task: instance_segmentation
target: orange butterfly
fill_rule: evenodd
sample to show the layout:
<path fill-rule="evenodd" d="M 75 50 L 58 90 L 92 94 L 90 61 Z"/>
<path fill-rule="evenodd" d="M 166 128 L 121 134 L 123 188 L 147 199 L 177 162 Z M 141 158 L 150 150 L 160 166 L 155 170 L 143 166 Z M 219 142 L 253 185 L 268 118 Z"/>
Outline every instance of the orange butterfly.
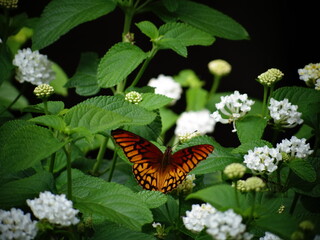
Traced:
<path fill-rule="evenodd" d="M 111 131 L 111 133 L 116 143 L 122 148 L 124 153 L 130 162 L 134 163 L 133 168 L 133 172 L 137 181 L 144 189 L 149 190 L 158 191 L 166 193 L 176 188 L 186 177 L 189 172 L 202 160 L 206 159 L 209 154 L 213 152 L 214 147 L 208 144 L 198 145 L 182 149 L 172 154 L 172 150 L 169 146 L 164 153 L 157 147 L 147 140 L 133 133 L 120 129 Z"/>

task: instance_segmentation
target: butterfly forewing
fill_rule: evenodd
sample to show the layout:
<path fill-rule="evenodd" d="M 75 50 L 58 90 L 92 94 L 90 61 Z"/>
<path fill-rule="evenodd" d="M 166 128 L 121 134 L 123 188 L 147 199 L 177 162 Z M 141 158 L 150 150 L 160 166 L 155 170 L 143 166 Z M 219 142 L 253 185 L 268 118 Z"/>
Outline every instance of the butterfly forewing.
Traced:
<path fill-rule="evenodd" d="M 213 146 L 205 144 L 182 149 L 171 155 L 171 149 L 167 148 L 165 155 L 153 144 L 147 140 L 137 135 L 127 131 L 118 129 L 111 132 L 116 143 L 122 148 L 125 155 L 133 163 L 133 172 L 137 181 L 144 189 L 158 191 L 166 193 L 176 188 L 186 177 L 189 172 L 202 160 L 206 159 L 209 154 L 214 150 Z"/>

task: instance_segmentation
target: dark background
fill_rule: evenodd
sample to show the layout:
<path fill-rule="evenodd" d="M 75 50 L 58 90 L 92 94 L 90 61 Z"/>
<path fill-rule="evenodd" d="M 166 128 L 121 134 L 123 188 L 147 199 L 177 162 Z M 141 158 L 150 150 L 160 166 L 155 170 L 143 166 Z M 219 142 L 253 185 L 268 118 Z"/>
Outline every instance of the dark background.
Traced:
<path fill-rule="evenodd" d="M 303 68 L 306 64 L 319 62 L 320 45 L 319 40 L 319 12 L 314 1 L 308 0 L 303 1 L 269 0 L 258 1 L 254 0 L 221 0 L 209 1 L 209 0 L 198 1 L 218 10 L 231 17 L 242 25 L 248 32 L 251 40 L 234 41 L 218 38 L 211 47 L 188 47 L 188 58 L 184 58 L 169 50 L 159 52 L 151 62 L 146 72 L 138 86 L 144 86 L 152 77 L 156 77 L 160 74 L 171 75 L 177 75 L 181 69 L 193 69 L 200 78 L 206 82 L 205 88 L 210 89 L 212 77 L 208 71 L 207 66 L 209 61 L 219 58 L 226 60 L 232 65 L 232 71 L 230 75 L 223 79 L 219 91 L 231 91 L 238 90 L 242 93 L 247 93 L 251 97 L 262 99 L 263 88 L 255 80 L 257 76 L 270 68 L 279 68 L 285 75 L 283 81 L 279 82 L 277 86 L 291 85 L 305 86 L 304 82 L 300 80 L 297 72 L 298 68 Z M 108 15 L 81 25 L 72 30 L 52 45 L 40 51 L 61 66 L 70 78 L 73 75 L 78 64 L 81 52 L 92 51 L 97 52 L 101 58 L 111 46 L 121 40 L 121 35 L 123 23 L 123 13 L 118 9 Z M 39 17 L 48 1 L 35 1 L 20 0 L 22 9 L 26 10 L 30 17 Z M 136 44 L 146 50 L 151 49 L 147 39 L 142 36 L 137 28 L 133 27 L 132 31 L 136 34 Z M 68 108 L 81 100 L 71 89 L 69 98 L 64 100 Z M 150 20 L 155 22 L 157 26 L 161 25 L 161 21 L 151 13 L 142 17 L 138 17 L 133 21 Z M 226 131 L 215 128 L 215 135 L 225 136 Z M 183 112 L 184 107 L 182 101 L 179 106 Z M 221 140 L 227 144 L 228 137 Z"/>

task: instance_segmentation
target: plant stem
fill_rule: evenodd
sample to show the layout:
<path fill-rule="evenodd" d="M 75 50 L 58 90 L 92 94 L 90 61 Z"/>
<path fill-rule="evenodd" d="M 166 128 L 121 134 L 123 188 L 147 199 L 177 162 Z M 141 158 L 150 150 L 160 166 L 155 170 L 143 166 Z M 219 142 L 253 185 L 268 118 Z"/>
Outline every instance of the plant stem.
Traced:
<path fill-rule="evenodd" d="M 238 185 L 236 179 L 234 182 L 235 195 L 237 207 L 240 207 L 239 199 L 238 190 Z"/>
<path fill-rule="evenodd" d="M 112 162 L 112 164 L 110 170 L 109 176 L 108 178 L 108 182 L 111 182 L 115 168 L 117 160 L 117 155 L 115 150 L 114 152 Z"/>
<path fill-rule="evenodd" d="M 221 76 L 214 75 L 214 80 L 211 88 L 209 94 L 209 96 L 211 96 L 215 94 L 220 84 Z"/>
<path fill-rule="evenodd" d="M 56 152 L 55 152 L 52 154 L 51 155 L 49 168 L 49 172 L 52 173 L 53 173 L 54 169 L 55 160 L 56 154 Z"/>
<path fill-rule="evenodd" d="M 67 198 L 72 201 L 72 177 L 71 160 L 71 147 L 70 143 L 63 147 L 67 160 Z"/>
<path fill-rule="evenodd" d="M 49 115 L 48 106 L 47 98 L 45 98 L 43 99 L 44 111 L 45 115 Z"/>
<path fill-rule="evenodd" d="M 294 197 L 289 210 L 289 214 L 290 214 L 292 215 L 295 209 L 297 203 L 300 197 L 300 194 L 296 192 L 295 191 Z"/>
<path fill-rule="evenodd" d="M 26 85 L 24 83 L 20 92 L 10 104 L 4 109 L 0 112 L 0 115 L 4 113 L 5 111 L 9 111 L 12 106 L 16 103 L 23 94 L 24 93 L 26 89 Z"/>
<path fill-rule="evenodd" d="M 266 117 L 267 110 L 267 106 L 268 94 L 269 87 L 264 85 L 263 101 L 262 110 L 262 116 L 265 117 Z"/>
<path fill-rule="evenodd" d="M 256 192 L 254 190 L 253 195 L 252 206 L 251 211 L 249 217 L 249 218 L 251 221 L 254 217 L 255 203 L 256 196 Z"/>
<path fill-rule="evenodd" d="M 157 47 L 153 46 L 152 50 L 150 51 L 150 55 L 148 56 L 144 62 L 135 78 L 130 86 L 130 87 L 134 87 L 139 81 L 145 71 L 151 60 L 155 55 L 157 53 L 158 49 Z"/>
<path fill-rule="evenodd" d="M 100 146 L 100 147 L 96 160 L 95 164 L 94 164 L 92 172 L 93 172 L 93 175 L 97 175 L 98 172 L 100 167 L 103 160 L 103 157 L 105 153 L 107 145 L 108 139 L 109 138 L 105 137 L 104 138 Z"/>

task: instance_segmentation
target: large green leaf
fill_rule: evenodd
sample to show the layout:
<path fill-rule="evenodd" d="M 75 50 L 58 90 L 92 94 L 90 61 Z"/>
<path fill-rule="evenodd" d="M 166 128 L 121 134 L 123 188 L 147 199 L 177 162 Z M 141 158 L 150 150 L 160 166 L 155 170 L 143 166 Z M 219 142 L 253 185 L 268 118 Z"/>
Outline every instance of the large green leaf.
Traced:
<path fill-rule="evenodd" d="M 172 99 L 164 95 L 151 93 L 146 93 L 142 94 L 142 100 L 139 104 L 139 106 L 140 106 L 147 109 L 148 110 L 153 110 L 158 109 L 162 107 L 167 105 L 172 102 Z"/>
<path fill-rule="evenodd" d="M 12 57 L 9 49 L 6 45 L 2 44 L 0 46 L 0 64 L 1 68 L 0 75 L 0 86 L 4 81 L 8 81 L 10 78 L 13 72 L 14 67 L 13 66 L 12 61 Z M 0 95 L 2 96 L 1 93 Z"/>
<path fill-rule="evenodd" d="M 32 39 L 33 45 L 33 49 L 40 49 L 45 47 L 51 44 L 57 40 L 63 35 L 73 28 L 82 23 L 90 21 L 105 15 L 114 10 L 116 5 L 115 1 L 111 0 L 93 0 L 89 1 L 85 0 L 52 0 L 46 7 L 39 20 L 38 24 L 36 25 L 35 32 Z"/>
<path fill-rule="evenodd" d="M 43 116 L 36 117 L 29 120 L 30 121 L 38 124 L 41 125 L 49 127 L 53 127 L 52 128 L 57 130 L 62 131 L 65 129 L 66 125 L 62 118 L 56 115 L 41 115 Z"/>
<path fill-rule="evenodd" d="M 12 181 L 5 184 L 0 187 L 0 209 L 7 209 L 13 207 L 17 207 L 26 205 L 26 199 L 32 199 L 38 196 L 40 192 L 47 190 L 51 191 L 54 189 L 53 178 L 52 174 L 48 172 L 41 172 L 26 178 L 21 179 Z"/>
<path fill-rule="evenodd" d="M 143 33 L 151 39 L 153 40 L 157 38 L 159 36 L 159 32 L 157 28 L 152 22 L 147 21 L 143 21 L 136 24 L 136 25 L 141 31 Z"/>
<path fill-rule="evenodd" d="M 245 117 L 241 119 L 236 121 L 236 124 L 237 134 L 241 143 L 251 142 L 252 141 L 259 140 L 261 139 L 264 132 L 265 128 L 267 125 L 267 120 L 261 117 L 262 116 L 250 115 L 246 115 Z"/>
<path fill-rule="evenodd" d="M 304 159 L 294 159 L 288 162 L 288 164 L 289 168 L 297 175 L 302 179 L 308 182 L 314 182 L 316 179 L 316 172 L 312 165 L 308 160 Z"/>
<path fill-rule="evenodd" d="M 249 38 L 247 32 L 241 25 L 231 18 L 220 12 L 203 4 L 192 1 L 184 0 L 176 0 L 178 6 L 174 9 L 172 11 L 168 11 L 165 7 L 160 4 L 154 4 L 154 13 L 167 22 L 171 22 L 173 21 L 180 20 L 193 26 L 204 31 L 209 33 L 214 36 L 234 40 L 241 40 Z"/>
<path fill-rule="evenodd" d="M 97 77 L 99 86 L 103 88 L 107 88 L 112 87 L 116 85 L 126 78 L 131 72 L 135 70 L 140 63 L 147 57 L 147 54 L 140 49 L 140 48 L 135 45 L 128 43 L 121 42 L 111 47 L 109 50 L 101 60 L 98 68 L 98 72 Z"/>
<path fill-rule="evenodd" d="M 152 222 L 152 216 L 151 212 L 142 202 L 140 197 L 128 188 L 116 183 L 111 182 L 107 182 L 99 178 L 86 175 L 78 170 L 72 170 L 72 179 L 73 195 L 75 202 L 74 206 L 82 212 L 85 216 L 89 216 L 93 218 L 93 220 L 97 217 L 105 219 L 137 231 L 141 230 L 142 225 Z M 60 192 L 67 193 L 66 173 L 63 173 L 57 180 L 57 187 Z"/>
<path fill-rule="evenodd" d="M 208 92 L 202 88 L 200 87 L 192 87 L 187 90 L 186 95 L 187 108 L 186 111 L 199 111 L 204 109 L 207 101 L 208 96 Z"/>
<path fill-rule="evenodd" d="M 100 96 L 92 98 L 89 99 L 83 102 L 83 104 L 96 106 L 97 107 L 120 114 L 123 118 L 127 119 L 128 118 L 131 120 L 130 125 L 144 125 L 148 124 L 154 120 L 156 116 L 157 115 L 153 112 L 147 111 L 147 110 L 135 104 L 130 103 L 124 100 L 123 96 L 119 96 L 118 95 L 114 96 Z"/>
<path fill-rule="evenodd" d="M 53 62 L 52 68 L 55 73 L 55 79 L 49 83 L 54 88 L 54 92 L 55 94 L 59 94 L 63 96 L 67 96 L 68 94 L 67 88 L 64 86 L 67 82 L 68 81 L 68 77 L 66 73 L 64 71 L 58 64 L 54 63 Z"/>
<path fill-rule="evenodd" d="M 1 164 L 0 175 L 7 174 L 34 166 L 34 164 L 47 157 L 61 148 L 65 143 L 59 141 L 53 136 L 52 132 L 45 128 L 37 126 L 30 122 L 18 120 L 6 122 L 0 129 L 0 166 Z"/>
<path fill-rule="evenodd" d="M 82 53 L 81 57 L 80 62 L 76 71 L 76 72 L 69 80 L 66 84 L 66 87 L 70 87 L 68 88 L 75 87 L 76 89 L 76 93 L 82 96 L 90 96 L 96 94 L 100 89 L 100 88 L 97 83 L 97 70 L 99 62 L 99 59 L 97 54 L 92 52 L 88 52 L 86 53 Z"/>
<path fill-rule="evenodd" d="M 0 103 L 1 105 L 6 107 L 10 105 L 19 94 L 18 90 L 12 85 L 11 84 L 10 82 L 4 81 L 2 85 L 0 87 Z M 12 108 L 10 109 L 20 109 L 25 107 L 28 105 L 28 101 L 24 96 L 20 96 L 16 103 L 10 107 Z"/>

